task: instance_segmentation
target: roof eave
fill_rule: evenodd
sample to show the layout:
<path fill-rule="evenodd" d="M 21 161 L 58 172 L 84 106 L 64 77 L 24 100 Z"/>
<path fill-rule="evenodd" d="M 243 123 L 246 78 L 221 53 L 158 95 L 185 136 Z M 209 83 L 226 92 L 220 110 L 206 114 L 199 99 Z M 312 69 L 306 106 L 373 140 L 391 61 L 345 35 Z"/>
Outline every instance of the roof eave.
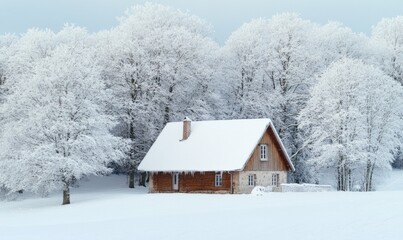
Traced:
<path fill-rule="evenodd" d="M 291 169 L 291 171 L 295 171 L 295 168 L 285 148 L 275 128 L 271 121 L 270 121 L 269 125 L 272 127 L 274 134 L 277 140 L 277 142 L 278 142 L 285 157 Z"/>
<path fill-rule="evenodd" d="M 150 172 L 229 172 L 242 171 L 242 169 L 219 169 L 211 170 L 213 169 L 199 170 L 189 170 L 179 169 L 175 170 L 161 169 L 152 169 L 154 170 L 146 169 L 138 169 L 139 171 Z"/>

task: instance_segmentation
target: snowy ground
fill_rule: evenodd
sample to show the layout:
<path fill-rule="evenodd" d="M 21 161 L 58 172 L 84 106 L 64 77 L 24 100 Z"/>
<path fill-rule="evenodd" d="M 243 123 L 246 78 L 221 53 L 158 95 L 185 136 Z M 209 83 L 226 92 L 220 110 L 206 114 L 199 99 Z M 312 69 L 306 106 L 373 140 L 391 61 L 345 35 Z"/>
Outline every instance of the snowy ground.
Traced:
<path fill-rule="evenodd" d="M 403 191 L 403 170 L 395 170 L 390 172 L 390 176 L 383 181 L 385 182 L 378 187 L 378 191 Z"/>
<path fill-rule="evenodd" d="M 72 205 L 62 207 L 60 194 L 43 199 L 39 198 L 29 199 L 12 202 L 0 202 L 0 240 L 20 239 L 39 240 L 56 239 L 60 240 L 93 239 L 185 239 L 310 239 L 342 240 L 351 239 L 377 239 L 399 240 L 403 239 L 403 171 L 395 171 L 390 182 L 379 188 L 386 191 L 366 193 L 321 192 L 317 193 L 268 193 L 262 196 L 248 195 L 169 194 L 146 194 L 146 189 L 140 188 L 133 190 L 126 188 L 124 177 L 115 176 L 93 179 L 72 192 Z"/>

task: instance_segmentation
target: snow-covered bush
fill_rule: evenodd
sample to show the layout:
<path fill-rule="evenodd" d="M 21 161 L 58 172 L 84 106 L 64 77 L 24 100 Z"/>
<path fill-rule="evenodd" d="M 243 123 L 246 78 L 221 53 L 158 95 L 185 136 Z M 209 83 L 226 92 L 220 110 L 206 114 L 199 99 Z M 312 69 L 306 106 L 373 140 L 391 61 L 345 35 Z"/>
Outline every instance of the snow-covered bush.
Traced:
<path fill-rule="evenodd" d="M 259 196 L 263 195 L 263 194 L 265 191 L 265 187 L 259 186 L 255 186 L 251 192 L 251 194 Z"/>

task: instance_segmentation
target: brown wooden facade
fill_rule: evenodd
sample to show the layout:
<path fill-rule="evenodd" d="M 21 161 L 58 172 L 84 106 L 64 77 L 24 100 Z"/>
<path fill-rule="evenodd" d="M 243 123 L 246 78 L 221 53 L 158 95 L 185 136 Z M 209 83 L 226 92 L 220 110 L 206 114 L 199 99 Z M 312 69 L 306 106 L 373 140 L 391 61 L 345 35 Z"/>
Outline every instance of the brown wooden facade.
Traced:
<path fill-rule="evenodd" d="M 178 190 L 173 190 L 173 177 L 172 173 L 157 172 L 152 174 L 151 178 L 153 187 L 150 191 L 153 192 L 191 192 L 210 193 L 217 192 L 226 193 L 230 193 L 231 189 L 231 174 L 227 172 L 222 173 L 222 186 L 215 186 L 215 172 L 207 172 L 185 173 L 179 173 L 178 186 Z"/>
<path fill-rule="evenodd" d="M 192 173 L 188 172 L 180 172 L 179 175 L 178 190 L 174 190 L 173 185 L 173 173 L 167 172 L 157 172 L 151 173 L 150 180 L 150 192 L 191 192 L 214 193 L 239 193 L 240 184 L 243 184 L 240 178 L 241 173 L 256 171 L 265 171 L 267 172 L 276 171 L 285 173 L 291 169 L 282 151 L 280 144 L 276 139 L 273 130 L 269 127 L 263 135 L 259 142 L 251 154 L 243 169 L 238 171 L 226 172 L 220 172 L 219 168 L 216 172 L 196 172 Z M 260 144 L 267 144 L 268 148 L 268 157 L 267 161 L 261 161 L 260 156 Z M 215 177 L 218 172 L 222 174 L 222 186 L 215 186 Z"/>
<path fill-rule="evenodd" d="M 288 165 L 287 161 L 282 153 L 282 150 L 271 128 L 268 128 L 266 132 L 260 140 L 258 145 L 255 148 L 251 156 L 244 167 L 243 171 L 287 171 L 291 170 L 289 165 Z M 268 161 L 260 161 L 260 144 L 267 144 L 268 148 Z"/>

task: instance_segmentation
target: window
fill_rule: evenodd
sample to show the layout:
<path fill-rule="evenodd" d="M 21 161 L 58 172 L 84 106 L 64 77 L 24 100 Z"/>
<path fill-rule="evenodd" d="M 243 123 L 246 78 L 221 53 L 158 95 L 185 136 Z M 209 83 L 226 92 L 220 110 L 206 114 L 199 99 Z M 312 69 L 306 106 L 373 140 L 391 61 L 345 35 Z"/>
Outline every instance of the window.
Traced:
<path fill-rule="evenodd" d="M 249 175 L 248 176 L 248 186 L 255 186 L 255 182 L 256 176 L 255 174 L 251 174 Z"/>
<path fill-rule="evenodd" d="M 178 182 L 178 174 L 176 173 L 174 173 L 173 178 L 173 183 L 175 186 Z"/>
<path fill-rule="evenodd" d="M 273 174 L 272 177 L 272 186 L 274 186 L 278 187 L 279 181 L 279 174 Z"/>
<path fill-rule="evenodd" d="M 215 176 L 215 186 L 217 187 L 222 186 L 222 174 L 220 173 L 216 173 Z"/>
<path fill-rule="evenodd" d="M 267 161 L 268 159 L 268 152 L 267 154 L 268 145 L 266 144 L 261 144 L 260 147 L 260 155 L 261 161 Z"/>

